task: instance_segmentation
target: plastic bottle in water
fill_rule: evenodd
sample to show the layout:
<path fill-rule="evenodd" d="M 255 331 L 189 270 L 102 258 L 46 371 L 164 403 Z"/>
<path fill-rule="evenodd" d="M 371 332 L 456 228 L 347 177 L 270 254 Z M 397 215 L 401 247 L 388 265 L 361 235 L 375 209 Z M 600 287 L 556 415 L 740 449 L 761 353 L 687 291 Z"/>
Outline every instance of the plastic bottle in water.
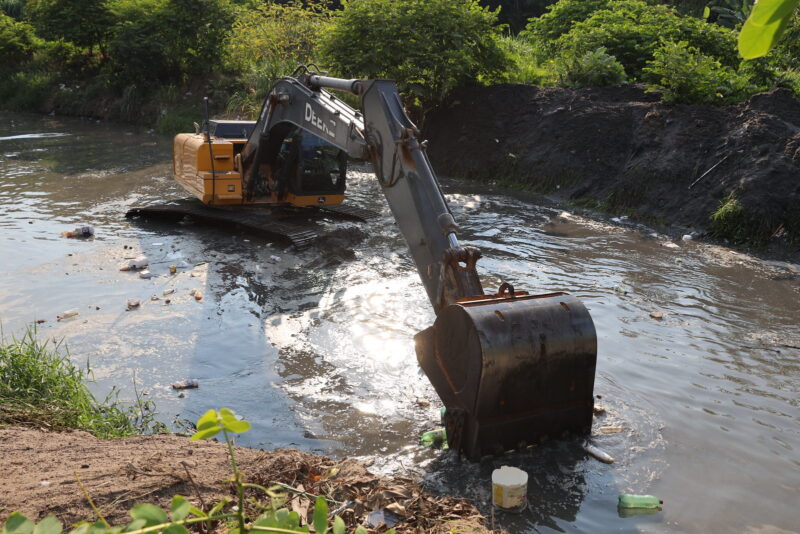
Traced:
<path fill-rule="evenodd" d="M 659 509 L 663 503 L 663 501 L 656 497 L 651 495 L 620 494 L 618 500 L 618 507 L 623 508 Z"/>

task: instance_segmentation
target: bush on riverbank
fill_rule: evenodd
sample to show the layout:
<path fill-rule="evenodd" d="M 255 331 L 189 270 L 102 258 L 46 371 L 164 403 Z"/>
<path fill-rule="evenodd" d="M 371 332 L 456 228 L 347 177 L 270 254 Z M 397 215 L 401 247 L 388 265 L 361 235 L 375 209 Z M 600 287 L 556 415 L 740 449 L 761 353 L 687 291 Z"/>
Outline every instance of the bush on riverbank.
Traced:
<path fill-rule="evenodd" d="M 35 329 L 31 328 L 25 331 L 21 338 L 0 339 L 0 426 L 28 426 L 53 430 L 80 429 L 102 438 L 124 437 L 149 432 L 166 431 L 166 426 L 153 420 L 153 403 L 139 401 L 136 406 L 125 406 L 117 400 L 114 391 L 102 401 L 97 400 L 85 384 L 90 375 L 90 369 L 84 370 L 73 363 L 65 349 L 53 340 L 39 340 Z"/>

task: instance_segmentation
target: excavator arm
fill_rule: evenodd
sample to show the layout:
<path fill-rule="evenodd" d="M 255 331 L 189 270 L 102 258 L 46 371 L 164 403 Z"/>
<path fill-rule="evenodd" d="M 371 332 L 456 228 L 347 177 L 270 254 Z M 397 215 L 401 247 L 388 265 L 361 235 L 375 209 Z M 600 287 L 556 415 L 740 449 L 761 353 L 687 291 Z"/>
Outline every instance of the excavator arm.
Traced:
<path fill-rule="evenodd" d="M 448 207 L 426 153 L 426 142 L 419 142 L 419 132 L 404 111 L 395 84 L 388 80 L 344 80 L 305 71 L 300 76 L 283 78 L 273 87 L 240 160 L 247 189 L 263 179 L 260 169 L 273 162 L 287 128 L 298 127 L 321 138 L 351 156 L 370 160 L 397 224 L 406 241 L 420 277 L 437 316 L 434 325 L 415 335 L 417 359 L 447 408 L 445 420 L 450 445 L 474 460 L 487 453 L 500 453 L 568 432 L 585 432 L 591 428 L 597 336 L 590 315 L 579 299 L 564 292 L 532 295 L 503 283 L 496 293 L 485 293 L 475 267 L 481 255 L 478 248 L 460 245 L 457 235 L 458 227 Z M 361 108 L 358 112 L 324 89 L 342 90 L 359 96 Z"/>

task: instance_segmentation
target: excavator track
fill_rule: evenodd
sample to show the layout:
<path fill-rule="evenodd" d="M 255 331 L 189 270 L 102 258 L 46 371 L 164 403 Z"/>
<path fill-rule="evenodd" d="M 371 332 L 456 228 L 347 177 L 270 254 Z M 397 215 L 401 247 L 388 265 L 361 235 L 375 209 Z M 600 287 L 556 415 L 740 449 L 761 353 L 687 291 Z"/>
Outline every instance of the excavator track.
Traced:
<path fill-rule="evenodd" d="M 126 217 L 130 218 L 139 216 L 147 218 L 153 217 L 174 219 L 188 216 L 196 221 L 234 227 L 238 226 L 252 233 L 272 238 L 285 240 L 299 248 L 307 248 L 320 234 L 316 228 L 309 227 L 307 222 L 334 214 L 342 219 L 363 221 L 367 218 L 357 213 L 362 212 L 367 215 L 373 212 L 356 208 L 344 211 L 323 210 L 316 208 L 243 208 L 208 207 L 193 199 L 148 206 L 134 207 L 128 210 Z"/>
<path fill-rule="evenodd" d="M 317 208 L 324 212 L 334 214 L 337 218 L 361 222 L 365 222 L 376 217 L 380 214 L 371 210 L 366 209 L 351 205 L 340 204 L 335 206 L 328 206 Z"/>

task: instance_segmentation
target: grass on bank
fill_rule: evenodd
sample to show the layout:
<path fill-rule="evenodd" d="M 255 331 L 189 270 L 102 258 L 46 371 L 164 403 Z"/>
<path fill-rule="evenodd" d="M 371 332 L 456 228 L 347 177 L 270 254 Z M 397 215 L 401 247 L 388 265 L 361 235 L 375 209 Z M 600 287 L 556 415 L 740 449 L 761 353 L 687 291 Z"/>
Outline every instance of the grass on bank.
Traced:
<path fill-rule="evenodd" d="M 165 424 L 156 421 L 153 402 L 137 399 L 135 406 L 125 405 L 118 400 L 116 389 L 101 401 L 95 398 L 86 385 L 92 374 L 88 367 L 84 370 L 73 363 L 66 348 L 60 342 L 39 339 L 35 328 L 29 327 L 21 337 L 0 338 L 0 426 L 28 426 L 53 430 L 77 429 L 86 431 L 100 438 L 111 438 L 166 431 Z"/>

